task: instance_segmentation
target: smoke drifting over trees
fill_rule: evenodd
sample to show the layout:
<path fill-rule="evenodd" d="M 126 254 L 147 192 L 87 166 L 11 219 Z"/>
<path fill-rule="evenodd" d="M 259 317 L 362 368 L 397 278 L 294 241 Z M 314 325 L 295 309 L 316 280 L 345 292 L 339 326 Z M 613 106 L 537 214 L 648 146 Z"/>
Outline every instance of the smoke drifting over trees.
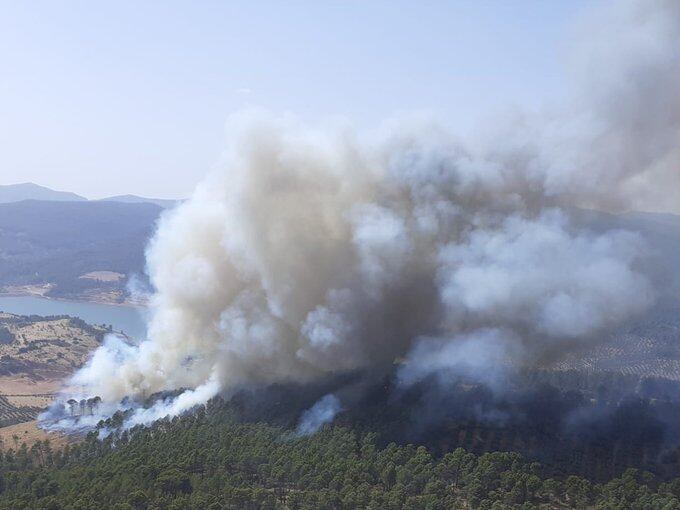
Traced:
<path fill-rule="evenodd" d="M 130 423 L 143 423 L 190 408 L 219 393 L 227 395 L 241 388 L 280 382 L 308 382 L 324 376 L 360 370 L 386 374 L 400 361 L 399 380 L 407 386 L 441 370 L 459 370 L 492 386 L 509 366 L 531 366 L 597 340 L 653 305 L 656 293 L 640 262 L 647 250 L 640 236 L 620 230 L 595 232 L 570 221 L 569 209 L 580 206 L 615 211 L 635 208 L 678 212 L 680 190 L 680 2 L 656 1 L 610 3 L 583 29 L 573 102 L 543 118 L 528 117 L 467 148 L 437 125 L 394 121 L 369 134 L 346 127 L 314 130 L 291 118 L 250 111 L 230 117 L 226 157 L 220 169 L 207 176 L 189 200 L 164 215 L 147 252 L 148 272 L 154 288 L 148 339 L 133 347 L 110 338 L 70 383 L 79 397 L 102 396 L 102 413 L 118 410 L 124 397 L 140 400 L 154 393 L 189 388 L 178 397 L 132 413 Z M 45 418 L 54 418 L 59 403 Z"/>

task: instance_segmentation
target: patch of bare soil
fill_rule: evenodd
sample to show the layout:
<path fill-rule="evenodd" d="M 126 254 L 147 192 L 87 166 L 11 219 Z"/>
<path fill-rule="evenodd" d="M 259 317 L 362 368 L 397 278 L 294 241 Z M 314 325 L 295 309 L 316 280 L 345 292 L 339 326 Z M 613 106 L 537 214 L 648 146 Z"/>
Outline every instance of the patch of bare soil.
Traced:
<path fill-rule="evenodd" d="M 79 276 L 79 279 L 87 279 L 105 282 L 117 282 L 125 278 L 124 274 L 112 271 L 93 271 Z"/>
<path fill-rule="evenodd" d="M 60 449 L 77 441 L 78 437 L 52 432 L 46 432 L 38 427 L 36 419 L 39 413 L 51 403 L 56 393 L 61 387 L 61 380 L 49 379 L 35 380 L 25 376 L 1 376 L 0 381 L 0 450 L 16 449 L 25 443 L 29 449 L 38 441 L 49 440 L 52 450 Z"/>
<path fill-rule="evenodd" d="M 63 448 L 67 445 L 75 442 L 78 438 L 55 432 L 48 432 L 38 427 L 36 420 L 28 422 L 22 423 L 0 428 L 0 449 L 4 450 L 11 449 L 16 449 L 25 443 L 28 449 L 38 441 L 42 441 L 49 440 L 51 448 L 54 450 Z"/>
<path fill-rule="evenodd" d="M 5 397 L 10 404 L 18 408 L 27 407 L 31 407 L 44 409 L 52 402 L 53 398 L 51 395 L 9 395 Z"/>
<path fill-rule="evenodd" d="M 0 395 L 8 396 L 28 396 L 43 395 L 48 396 L 57 392 L 60 388 L 62 383 L 60 379 L 46 379 L 36 380 L 26 376 L 0 376 Z"/>
<path fill-rule="evenodd" d="M 17 296 L 30 296 L 45 297 L 48 292 L 54 287 L 54 284 L 46 283 L 47 284 L 33 285 L 14 285 L 6 286 L 1 289 L 0 295 Z"/>

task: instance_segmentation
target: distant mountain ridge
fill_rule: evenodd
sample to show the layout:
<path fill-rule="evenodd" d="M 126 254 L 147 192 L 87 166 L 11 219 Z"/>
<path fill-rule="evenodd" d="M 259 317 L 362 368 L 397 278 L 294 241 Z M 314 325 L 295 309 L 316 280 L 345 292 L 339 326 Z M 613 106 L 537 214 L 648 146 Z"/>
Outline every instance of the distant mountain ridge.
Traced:
<path fill-rule="evenodd" d="M 58 191 L 32 183 L 19 183 L 21 184 L 0 185 L 0 203 L 11 203 L 26 200 L 66 201 L 86 201 L 86 198 L 71 192 Z"/>
<path fill-rule="evenodd" d="M 99 199 L 98 201 L 107 202 L 137 203 L 149 203 L 157 205 L 165 209 L 174 207 L 183 201 L 179 200 L 151 198 L 128 194 Z"/>
<path fill-rule="evenodd" d="M 89 201 L 88 199 L 75 193 L 62 191 L 58 191 L 32 183 L 22 183 L 20 184 L 0 185 L 0 204 L 12 203 L 28 200 L 71 202 L 80 202 Z M 124 194 L 91 201 L 93 202 L 146 203 L 153 204 L 165 209 L 171 208 L 181 203 L 182 200 L 162 199 L 143 197 L 130 194 Z"/>

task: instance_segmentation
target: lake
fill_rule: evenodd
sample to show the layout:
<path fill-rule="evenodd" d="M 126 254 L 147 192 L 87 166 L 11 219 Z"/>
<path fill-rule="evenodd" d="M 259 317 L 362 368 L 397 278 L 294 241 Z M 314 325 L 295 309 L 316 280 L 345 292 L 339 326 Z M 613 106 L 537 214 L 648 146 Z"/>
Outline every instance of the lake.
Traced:
<path fill-rule="evenodd" d="M 129 306 L 120 306 L 92 303 L 55 300 L 29 296 L 0 296 L 0 311 L 21 315 L 38 315 L 42 316 L 55 315 L 68 315 L 80 318 L 86 322 L 93 324 L 111 324 L 114 330 L 121 331 L 130 336 L 139 339 L 143 338 L 146 334 L 146 329 L 144 317 L 145 309 Z"/>

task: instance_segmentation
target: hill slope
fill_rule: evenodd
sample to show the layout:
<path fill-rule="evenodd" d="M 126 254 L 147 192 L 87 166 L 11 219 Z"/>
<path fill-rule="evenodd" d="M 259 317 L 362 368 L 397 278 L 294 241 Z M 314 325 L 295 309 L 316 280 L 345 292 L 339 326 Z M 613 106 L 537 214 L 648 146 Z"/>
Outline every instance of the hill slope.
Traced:
<path fill-rule="evenodd" d="M 33 183 L 20 183 L 22 184 L 0 185 L 0 203 L 8 203 L 17 202 L 25 200 L 39 200 L 62 201 L 86 201 L 86 198 L 71 192 L 56 191 Z"/>
<path fill-rule="evenodd" d="M 92 350 L 99 346 L 103 336 L 110 331 L 102 326 L 92 326 L 76 318 L 64 316 L 43 317 L 8 314 L 0 311 L 0 427 L 35 420 L 38 413 L 46 407 L 52 399 L 51 393 L 61 385 L 60 381 L 87 360 Z M 0 428 L 0 441 L 4 433 Z"/>
<path fill-rule="evenodd" d="M 162 199 L 143 197 L 127 194 L 125 195 L 113 196 L 102 199 L 99 201 L 110 202 L 135 203 L 148 203 L 157 205 L 165 209 L 174 207 L 180 203 L 180 200 Z"/>
<path fill-rule="evenodd" d="M 114 202 L 81 202 L 24 201 L 0 205 L 0 287 L 51 284 L 50 294 L 70 297 L 96 287 L 109 290 L 124 289 L 125 279 L 106 281 L 80 277 L 89 273 L 106 271 L 129 275 L 134 273 L 141 274 L 144 268 L 144 248 L 162 211 L 161 207 L 151 204 L 130 204 Z"/>
<path fill-rule="evenodd" d="M 110 331 L 102 326 L 92 326 L 79 319 L 65 316 L 44 317 L 32 316 L 22 316 L 0 312 L 0 377 L 11 376 L 27 377 L 37 379 L 61 379 L 83 364 L 88 358 L 92 350 L 99 346 L 101 339 Z"/>

